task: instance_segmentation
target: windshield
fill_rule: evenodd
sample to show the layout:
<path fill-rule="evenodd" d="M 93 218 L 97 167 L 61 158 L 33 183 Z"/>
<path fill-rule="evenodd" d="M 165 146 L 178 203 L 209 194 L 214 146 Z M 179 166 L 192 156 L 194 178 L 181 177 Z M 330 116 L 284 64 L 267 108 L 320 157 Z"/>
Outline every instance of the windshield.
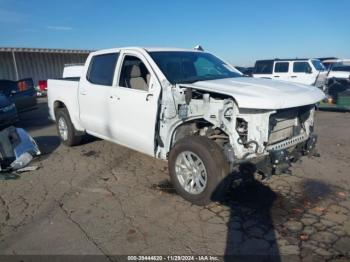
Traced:
<path fill-rule="evenodd" d="M 243 76 L 216 57 L 208 53 L 203 52 L 169 51 L 160 51 L 158 52 L 149 52 L 150 55 L 171 84 L 184 83 L 193 83 L 199 81 L 229 78 Z"/>
<path fill-rule="evenodd" d="M 320 61 L 321 60 L 311 60 L 311 61 L 313 65 L 317 71 L 324 71 L 325 69 L 325 68 Z"/>

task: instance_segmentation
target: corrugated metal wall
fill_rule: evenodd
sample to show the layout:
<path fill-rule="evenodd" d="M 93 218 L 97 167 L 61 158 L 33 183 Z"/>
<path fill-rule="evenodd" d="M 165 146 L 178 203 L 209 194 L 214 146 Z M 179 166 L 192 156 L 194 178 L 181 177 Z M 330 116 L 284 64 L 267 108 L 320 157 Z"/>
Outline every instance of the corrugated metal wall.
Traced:
<path fill-rule="evenodd" d="M 84 63 L 88 55 L 89 54 L 73 53 L 50 53 L 46 52 L 42 53 L 38 52 L 14 52 L 15 56 L 18 70 L 18 75 L 19 79 L 30 77 L 33 78 L 35 85 L 40 80 L 51 78 L 57 78 L 62 77 L 63 69 L 65 64 L 80 63 Z M 0 79 L 5 79 L 16 80 L 16 76 L 13 58 L 11 52 L 0 52 Z"/>
<path fill-rule="evenodd" d="M 0 52 L 0 79 L 4 79 L 15 80 L 16 78 L 15 69 L 12 57 L 12 53 L 10 52 Z"/>

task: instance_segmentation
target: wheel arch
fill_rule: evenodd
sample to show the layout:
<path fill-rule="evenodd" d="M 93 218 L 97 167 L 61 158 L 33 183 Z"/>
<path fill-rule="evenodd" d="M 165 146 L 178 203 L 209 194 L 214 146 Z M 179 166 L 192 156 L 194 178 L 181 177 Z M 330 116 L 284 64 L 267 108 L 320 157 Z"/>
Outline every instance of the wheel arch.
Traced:
<path fill-rule="evenodd" d="M 67 107 L 64 102 L 63 102 L 59 100 L 55 100 L 53 104 L 54 111 L 55 115 L 58 109 L 67 108 Z"/>
<path fill-rule="evenodd" d="M 176 142 L 185 137 L 188 136 L 194 135 L 194 132 L 199 132 L 201 128 L 208 127 L 212 127 L 215 125 L 214 124 L 205 119 L 202 116 L 198 117 L 192 118 L 185 122 L 180 122 L 173 126 L 170 132 L 169 131 L 170 137 L 170 138 L 167 142 L 167 153 L 169 153 L 171 149 L 175 144 Z M 227 135 L 221 128 L 216 128 L 220 130 Z M 200 124 L 199 129 L 197 125 L 197 124 Z"/>
<path fill-rule="evenodd" d="M 76 115 L 75 117 L 72 113 L 72 111 L 68 105 L 64 102 L 60 100 L 55 100 L 52 105 L 53 105 L 53 115 L 55 118 L 56 121 L 56 115 L 58 110 L 63 109 L 65 108 L 67 111 L 73 125 L 76 130 L 79 131 L 84 132 L 85 130 L 81 125 L 79 119 L 78 120 Z"/>

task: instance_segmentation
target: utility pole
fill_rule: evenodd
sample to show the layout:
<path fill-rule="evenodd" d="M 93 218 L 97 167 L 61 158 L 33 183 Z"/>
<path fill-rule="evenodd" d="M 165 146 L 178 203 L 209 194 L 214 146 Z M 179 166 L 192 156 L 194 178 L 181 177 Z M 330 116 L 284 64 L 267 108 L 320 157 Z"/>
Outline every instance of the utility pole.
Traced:
<path fill-rule="evenodd" d="M 16 59 L 14 50 L 13 52 L 12 50 L 12 55 L 15 71 L 16 77 L 16 81 L 20 80 L 19 79 L 18 71 Z"/>

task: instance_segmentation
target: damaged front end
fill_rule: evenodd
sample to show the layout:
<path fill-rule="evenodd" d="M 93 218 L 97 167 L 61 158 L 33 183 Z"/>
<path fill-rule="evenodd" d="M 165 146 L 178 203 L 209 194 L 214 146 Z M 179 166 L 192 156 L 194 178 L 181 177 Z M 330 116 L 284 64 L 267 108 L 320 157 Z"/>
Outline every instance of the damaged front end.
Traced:
<path fill-rule="evenodd" d="M 255 163 L 258 170 L 267 176 L 274 175 L 278 175 L 284 173 L 291 173 L 290 168 L 292 164 L 297 161 L 303 156 L 308 156 L 310 157 L 315 156 L 319 156 L 316 150 L 317 135 L 313 134 L 304 142 L 298 144 L 290 149 L 289 148 L 277 150 L 270 151 L 268 156 L 261 160 Z"/>
<path fill-rule="evenodd" d="M 257 170 L 265 174 L 266 176 L 288 172 L 291 163 L 296 161 L 302 156 L 307 155 L 311 156 L 315 155 L 315 147 L 318 137 L 313 133 L 314 123 L 314 105 L 310 105 L 277 110 L 240 108 L 232 96 L 225 95 L 196 89 L 188 85 L 177 85 L 164 90 L 160 114 L 159 135 L 158 139 L 165 143 L 159 144 L 156 153 L 158 158 L 167 159 L 167 155 L 173 145 L 181 138 L 185 136 L 205 136 L 215 141 L 222 149 L 232 169 L 239 164 L 252 163 L 256 165 Z"/>
<path fill-rule="evenodd" d="M 265 147 L 267 155 L 261 159 L 256 159 L 255 164 L 258 170 L 267 176 L 275 174 L 291 173 L 290 168 L 292 163 L 298 161 L 303 156 L 319 156 L 316 150 L 317 135 L 313 133 L 314 127 L 314 105 L 300 107 L 280 110 L 270 115 L 269 124 L 268 140 Z"/>

